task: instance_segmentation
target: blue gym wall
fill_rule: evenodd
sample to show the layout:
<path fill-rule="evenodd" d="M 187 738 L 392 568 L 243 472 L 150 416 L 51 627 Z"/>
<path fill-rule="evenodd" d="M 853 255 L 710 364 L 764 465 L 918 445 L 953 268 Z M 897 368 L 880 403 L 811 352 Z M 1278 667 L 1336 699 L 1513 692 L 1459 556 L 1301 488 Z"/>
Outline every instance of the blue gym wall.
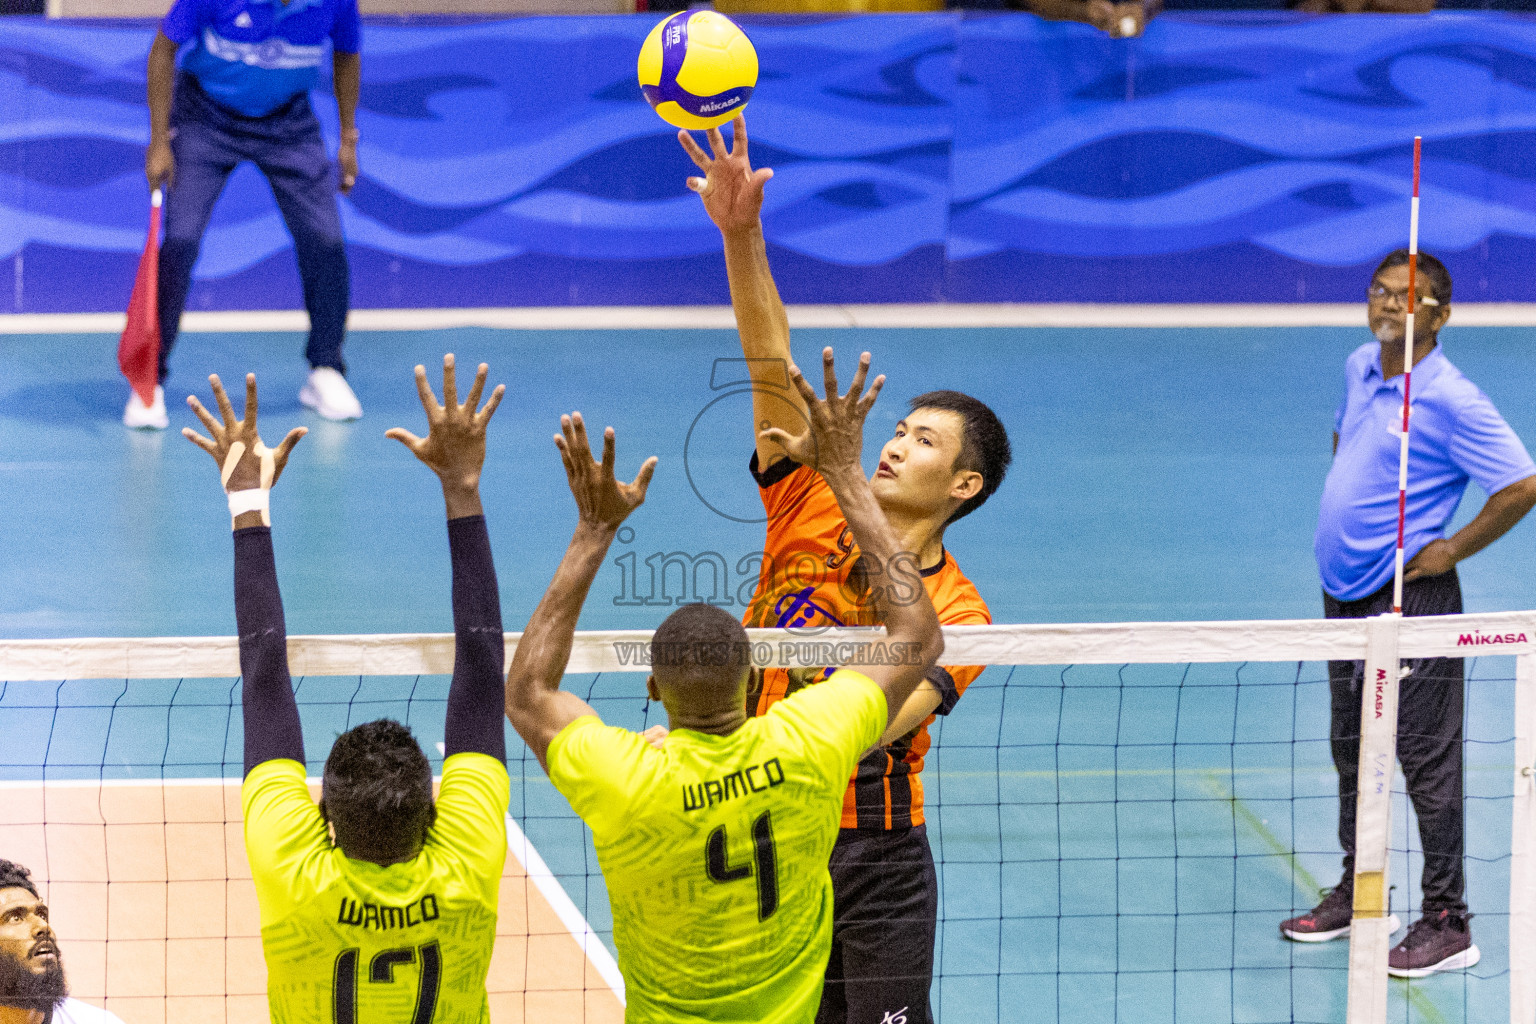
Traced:
<path fill-rule="evenodd" d="M 1367 268 L 1405 238 L 1410 137 L 1425 136 L 1423 247 L 1448 259 L 1462 300 L 1536 301 L 1536 20 L 1514 14 L 1444 12 L 1424 17 L 1311 17 L 1284 13 L 1170 14 L 1155 21 L 1142 41 L 1115 42 L 1081 25 L 1045 23 L 1026 15 L 931 15 L 746 20 L 764 67 L 749 113 L 756 161 L 776 168 L 764 216 L 780 286 L 789 301 L 1347 301 L 1362 298 Z M 637 91 L 633 60 L 653 16 L 369 24 L 365 34 L 361 181 L 342 205 L 352 253 L 354 303 L 362 307 L 718 303 L 727 300 L 716 234 L 682 183 L 692 167 Z M 145 227 L 143 66 L 153 26 L 0 20 L 0 312 L 121 310 Z M 248 166 L 235 173 L 212 219 L 189 309 L 287 308 L 301 305 L 290 246 L 265 182 Z M 317 92 L 315 106 L 334 141 L 334 103 Z"/>

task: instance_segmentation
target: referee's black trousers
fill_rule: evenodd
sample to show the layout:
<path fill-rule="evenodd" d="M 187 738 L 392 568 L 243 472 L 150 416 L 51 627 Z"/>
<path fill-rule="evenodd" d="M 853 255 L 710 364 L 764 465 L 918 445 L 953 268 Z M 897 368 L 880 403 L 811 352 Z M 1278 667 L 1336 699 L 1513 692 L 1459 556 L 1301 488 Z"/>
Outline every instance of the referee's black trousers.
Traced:
<path fill-rule="evenodd" d="M 1422 875 L 1423 912 L 1465 912 L 1463 775 L 1462 764 L 1464 664 L 1461 658 L 1409 659 L 1412 671 L 1402 682 L 1399 695 L 1397 753 L 1417 818 L 1424 863 Z M 1330 661 L 1331 719 L 1331 748 L 1339 779 L 1339 838 L 1344 852 L 1342 889 L 1352 893 L 1355 839 L 1363 661 Z M 1404 584 L 1403 609 L 1405 616 L 1460 614 L 1463 609 L 1459 579 L 1454 569 L 1445 575 L 1417 579 Z M 1391 611 L 1393 586 L 1389 583 L 1370 597 L 1343 602 L 1324 592 L 1325 615 L 1328 619 L 1369 617 Z"/>

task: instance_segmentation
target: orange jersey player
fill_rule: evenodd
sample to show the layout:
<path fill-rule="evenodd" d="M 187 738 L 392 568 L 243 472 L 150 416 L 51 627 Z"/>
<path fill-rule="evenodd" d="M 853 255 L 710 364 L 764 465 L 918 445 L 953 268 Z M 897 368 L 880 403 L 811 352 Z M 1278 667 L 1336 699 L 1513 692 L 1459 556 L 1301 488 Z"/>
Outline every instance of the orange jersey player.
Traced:
<path fill-rule="evenodd" d="M 755 596 L 743 620 L 748 627 L 810 628 L 831 625 L 875 625 L 868 590 L 876 584 L 829 487 L 818 473 L 783 456 L 763 473 L 755 452 L 752 467 L 768 517 L 764 555 Z M 982 672 L 982 666 L 935 666 L 919 694 L 903 708 L 904 714 L 883 737 L 884 744 L 866 755 L 844 797 L 843 829 L 898 829 L 925 824 L 920 774 L 930 743 L 927 727 L 939 713 L 948 714 L 968 685 Z M 990 624 L 990 612 L 971 582 L 942 546 L 936 563 L 918 569 L 942 624 Z M 757 715 L 808 683 L 826 678 L 827 670 L 790 670 L 771 668 L 754 674 L 748 705 Z M 904 430 L 900 424 L 893 445 L 899 444 Z M 900 591 L 899 575 L 889 586 Z"/>
<path fill-rule="evenodd" d="M 986 404 L 953 390 L 918 395 L 882 450 L 870 487 L 900 541 L 899 554 L 882 565 L 862 557 L 836 500 L 815 466 L 802 465 L 772 438 L 804 433 L 808 408 L 790 381 L 791 350 L 788 320 L 769 269 L 760 213 L 769 170 L 750 168 L 744 121 L 736 117 L 731 150 L 716 129 L 709 132 L 710 156 L 684 131 L 679 140 L 705 176 L 687 181 L 722 234 L 733 307 L 753 386 L 756 449 L 751 463 L 768 516 L 765 552 L 756 594 L 743 621 L 751 627 L 801 627 L 876 624 L 871 593 L 875 587 L 894 605 L 916 569 L 943 625 L 990 623 L 988 607 L 944 547 L 944 529 L 985 502 L 1000 484 L 1011 458 L 1005 429 Z M 930 1006 L 938 885 L 924 825 L 921 767 L 930 743 L 927 727 L 936 713 L 947 714 L 981 667 L 935 667 L 891 718 L 880 743 L 861 760 L 844 800 L 842 827 L 830 864 L 835 899 L 833 941 L 817 1024 L 890 1021 L 925 1024 L 933 1020 Z M 825 670 L 767 670 L 755 680 L 755 711 L 760 715 L 793 691 L 824 678 Z"/>

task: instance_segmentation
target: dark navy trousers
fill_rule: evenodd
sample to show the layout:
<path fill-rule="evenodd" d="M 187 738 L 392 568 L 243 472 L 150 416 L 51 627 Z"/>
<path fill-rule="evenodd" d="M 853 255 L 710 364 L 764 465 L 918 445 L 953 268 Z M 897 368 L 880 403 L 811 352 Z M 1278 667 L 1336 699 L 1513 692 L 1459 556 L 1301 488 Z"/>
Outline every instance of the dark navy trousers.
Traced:
<path fill-rule="evenodd" d="M 301 94 L 268 115 L 248 118 L 208 98 L 191 75 L 180 74 L 176 83 L 170 122 L 175 171 L 164 202 L 164 229 L 158 277 L 161 336 L 159 379 L 168 377 L 168 356 L 175 343 L 201 241 L 215 203 L 230 173 L 243 161 L 252 161 L 268 180 L 293 240 L 311 326 L 306 352 L 310 365 L 345 372 L 342 349 L 349 303 L 350 278 L 336 193 L 338 181 L 307 94 Z"/>

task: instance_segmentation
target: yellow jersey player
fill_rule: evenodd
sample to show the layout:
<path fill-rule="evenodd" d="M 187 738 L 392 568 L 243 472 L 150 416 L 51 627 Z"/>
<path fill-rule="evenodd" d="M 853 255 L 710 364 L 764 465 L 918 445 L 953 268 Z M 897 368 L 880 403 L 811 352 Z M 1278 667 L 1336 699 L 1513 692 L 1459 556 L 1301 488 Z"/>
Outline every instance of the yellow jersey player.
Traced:
<path fill-rule="evenodd" d="M 236 603 L 243 687 L 245 773 L 242 792 L 246 848 L 258 899 L 273 1024 L 484 1024 L 489 1021 L 486 981 L 496 929 L 498 888 L 506 853 L 505 816 L 509 795 L 502 720 L 504 645 L 496 580 L 478 488 L 488 422 L 503 392 L 499 387 L 477 412 L 487 370 L 482 364 L 465 406 L 457 402 L 452 356 L 444 360 L 444 405 L 438 405 L 419 365 L 415 374 L 431 430 L 424 440 L 398 429 L 389 432 L 439 475 L 445 497 L 452 562 L 456 652 L 444 731 L 445 754 L 440 792 L 434 804 L 431 764 L 408 728 L 390 719 L 364 723 L 338 736 L 325 763 L 321 801 L 317 807 L 307 788 L 303 739 L 288 669 L 285 628 L 269 525 L 268 494 L 303 430 L 294 429 L 274 452 L 258 436 L 255 376 L 248 376 L 244 418 L 238 419 L 217 377 L 210 378 L 223 423 L 188 398 L 211 437 L 183 432 L 219 462 L 233 517 Z"/>
<path fill-rule="evenodd" d="M 671 733 L 659 750 L 633 732 L 604 725 L 585 702 L 560 688 L 581 606 L 620 524 L 642 501 L 656 462 L 649 459 L 631 485 L 614 479 L 614 432 L 607 430 L 601 464 L 593 459 L 580 413 L 570 415 L 557 438 L 580 519 L 563 561 L 514 654 L 507 682 L 507 716 L 591 831 L 613 908 L 614 935 L 631 1024 L 809 1024 L 816 1016 L 832 939 L 833 898 L 828 859 L 837 836 L 844 788 L 862 753 L 874 745 L 941 653 L 943 642 L 932 603 L 914 575 L 891 566 L 896 578 L 876 595 L 887 630 L 890 663 L 859 672 L 843 669 L 751 718 L 745 703 L 751 652 L 745 628 L 724 610 L 704 604 L 687 605 L 666 618 L 653 637 L 648 695 L 666 708 Z M 775 440 L 827 478 L 866 557 L 891 563 L 898 543 L 859 466 L 863 422 L 884 378 L 861 395 L 870 357 L 865 354 L 848 396 L 838 395 L 829 348 L 825 354 L 827 400 L 819 401 L 796 370 L 792 378 L 807 402 L 810 431 L 796 438 L 774 430 Z"/>

